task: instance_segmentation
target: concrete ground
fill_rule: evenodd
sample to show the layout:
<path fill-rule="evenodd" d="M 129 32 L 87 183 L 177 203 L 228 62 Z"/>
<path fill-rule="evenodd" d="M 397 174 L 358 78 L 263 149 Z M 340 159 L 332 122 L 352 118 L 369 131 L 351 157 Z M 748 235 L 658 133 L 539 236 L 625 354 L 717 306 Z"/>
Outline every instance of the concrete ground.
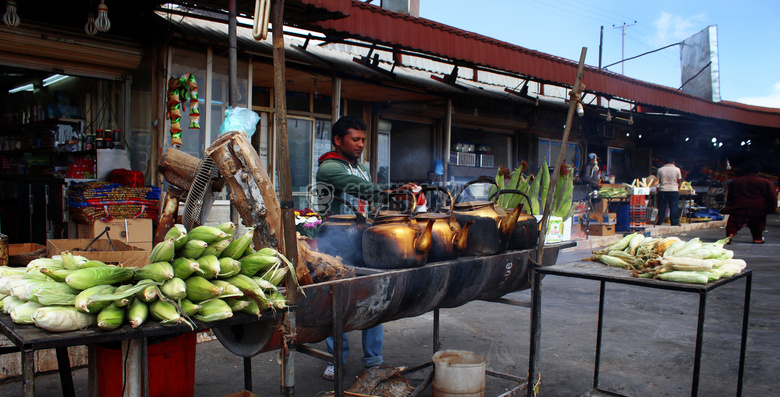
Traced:
<path fill-rule="evenodd" d="M 677 396 L 690 394 L 698 300 L 695 294 L 607 284 L 600 383 L 603 389 L 631 396 Z M 578 396 L 592 388 L 599 282 L 547 275 L 543 281 L 542 296 L 541 373 L 540 396 Z M 780 384 L 780 280 L 780 216 L 770 215 L 764 245 L 754 245 L 748 231 L 743 228 L 728 248 L 735 252 L 735 257 L 745 259 L 754 272 L 743 396 L 775 396 Z M 470 350 L 487 356 L 487 369 L 526 377 L 528 365 L 530 309 L 475 300 L 461 307 L 441 310 L 441 348 Z M 736 387 L 743 302 L 745 283 L 740 281 L 710 292 L 707 304 L 700 388 L 700 396 L 726 396 L 736 394 Z M 198 344 L 194 394 L 199 397 L 225 396 L 243 390 L 243 360 L 226 351 L 217 340 Z M 417 317 L 398 320 L 384 325 L 384 357 L 386 365 L 413 366 L 430 361 L 432 353 L 432 312 Z M 322 395 L 334 387 L 320 376 L 326 363 L 302 354 L 296 354 L 296 395 L 310 397 Z M 261 396 L 277 396 L 280 389 L 280 370 L 275 351 L 253 357 L 253 392 Z M 722 222 L 705 229 L 695 229 L 696 225 L 649 228 L 655 234 L 673 234 L 685 240 L 698 236 L 704 241 L 714 241 L 725 236 Z M 591 244 L 607 244 L 612 238 L 592 238 L 560 254 L 559 263 L 577 261 L 590 255 Z M 60 395 L 59 378 L 55 373 L 36 376 L 36 396 Z M 347 379 L 353 379 L 360 373 L 360 332 L 350 332 L 349 337 L 353 349 L 347 364 Z M 496 396 L 512 386 L 510 382 L 488 377 L 486 396 Z M 86 395 L 86 368 L 73 371 L 77 395 Z M 0 385 L 0 396 L 21 396 L 21 381 Z M 406 376 L 410 383 L 415 386 L 424 379 L 429 369 Z M 505 297 L 517 300 L 530 300 L 530 291 L 518 291 Z M 432 396 L 430 386 L 422 395 Z M 313 346 L 325 350 L 324 342 Z"/>

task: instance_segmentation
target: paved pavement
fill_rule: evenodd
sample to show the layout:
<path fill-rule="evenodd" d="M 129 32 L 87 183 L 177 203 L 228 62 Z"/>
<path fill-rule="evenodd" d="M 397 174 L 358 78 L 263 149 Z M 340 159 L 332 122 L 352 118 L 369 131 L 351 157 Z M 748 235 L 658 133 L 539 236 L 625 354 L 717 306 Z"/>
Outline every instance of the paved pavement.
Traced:
<path fill-rule="evenodd" d="M 690 394 L 698 300 L 695 294 L 607 284 L 600 382 L 602 388 L 629 396 L 677 396 Z M 592 388 L 599 282 L 547 275 L 543 281 L 540 396 L 578 396 Z M 749 232 L 744 228 L 728 247 L 754 271 L 743 396 L 777 396 L 780 379 L 780 266 L 780 217 L 772 214 L 765 234 L 767 242 L 762 245 L 752 244 Z M 487 356 L 487 369 L 525 377 L 528 367 L 529 309 L 490 302 L 474 301 L 460 307 L 441 310 L 441 340 L 443 348 L 471 350 Z M 726 396 L 735 395 L 745 282 L 736 282 L 711 292 L 707 305 L 700 389 L 700 396 Z M 384 363 L 396 366 L 414 366 L 431 360 L 432 351 L 432 313 L 384 324 Z M 243 389 L 242 359 L 229 353 L 216 341 L 199 343 L 196 370 L 195 395 L 199 397 L 225 396 Z M 310 397 L 332 390 L 332 384 L 320 377 L 326 363 L 302 354 L 296 354 L 296 395 Z M 279 396 L 280 372 L 276 352 L 260 354 L 252 359 L 255 395 Z M 653 234 L 672 234 L 684 239 L 699 237 L 704 241 L 714 241 L 726 235 L 722 223 L 711 223 L 707 229 L 695 229 L 696 225 L 650 228 Z M 610 238 L 593 238 L 580 242 L 579 247 L 560 253 L 559 263 L 577 261 L 590 255 L 591 244 L 607 244 Z M 360 334 L 352 331 L 349 335 L 353 348 L 347 363 L 347 379 L 354 379 L 360 372 Z M 37 396 L 59 395 L 57 374 L 36 376 Z M 486 396 L 496 396 L 512 386 L 510 382 L 488 377 Z M 21 396 L 21 385 L 21 381 L 0 385 L 0 396 Z M 86 395 L 86 369 L 73 371 L 78 395 Z M 427 376 L 427 369 L 407 376 L 408 381 L 415 386 Z M 505 297 L 517 300 L 530 300 L 530 291 L 518 291 Z M 422 396 L 433 395 L 430 386 Z M 324 350 L 324 342 L 313 346 Z"/>

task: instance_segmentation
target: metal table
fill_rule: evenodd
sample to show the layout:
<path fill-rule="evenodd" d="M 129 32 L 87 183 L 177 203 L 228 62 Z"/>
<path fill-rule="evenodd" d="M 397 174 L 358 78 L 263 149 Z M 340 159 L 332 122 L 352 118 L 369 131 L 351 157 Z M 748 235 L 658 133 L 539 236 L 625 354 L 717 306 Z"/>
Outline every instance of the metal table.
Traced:
<path fill-rule="evenodd" d="M 698 318 L 695 346 L 695 350 L 691 396 L 698 396 L 699 377 L 701 366 L 702 343 L 707 295 L 710 291 L 738 280 L 745 279 L 745 288 L 737 392 L 736 396 L 741 396 L 743 380 L 749 314 L 750 296 L 752 285 L 752 270 L 748 269 L 730 278 L 708 283 L 703 285 L 671 282 L 646 278 L 634 278 L 631 271 L 619 268 L 606 266 L 599 263 L 582 261 L 543 267 L 535 267 L 533 273 L 531 327 L 531 346 L 529 356 L 529 379 L 539 379 L 539 339 L 541 327 L 541 279 L 543 275 L 554 275 L 600 281 L 600 287 L 595 364 L 592 393 L 613 395 L 617 394 L 599 389 L 599 377 L 605 290 L 605 283 L 610 282 L 666 290 L 699 293 Z M 533 382 L 528 382 L 528 396 L 532 395 Z"/>
<path fill-rule="evenodd" d="M 126 390 L 125 396 L 135 396 L 148 395 L 148 385 L 146 351 L 147 339 L 153 337 L 176 336 L 187 332 L 207 330 L 213 327 L 220 327 L 276 319 L 279 314 L 263 313 L 262 318 L 243 313 L 234 313 L 233 317 L 217 322 L 207 323 L 196 321 L 194 330 L 185 324 L 164 327 L 152 318 L 138 328 L 132 328 L 128 323 L 114 331 L 104 331 L 95 326 L 76 331 L 59 333 L 50 332 L 31 325 L 15 324 L 8 315 L 0 315 L 0 330 L 16 347 L 21 353 L 23 382 L 22 383 L 24 397 L 35 397 L 34 366 L 34 351 L 55 348 L 57 355 L 58 367 L 64 396 L 75 396 L 66 347 L 74 346 L 127 341 L 128 361 L 125 367 L 125 377 L 129 380 L 128 385 L 132 385 L 132 390 Z M 93 370 L 92 349 L 90 349 L 90 396 L 97 395 L 96 378 Z"/>

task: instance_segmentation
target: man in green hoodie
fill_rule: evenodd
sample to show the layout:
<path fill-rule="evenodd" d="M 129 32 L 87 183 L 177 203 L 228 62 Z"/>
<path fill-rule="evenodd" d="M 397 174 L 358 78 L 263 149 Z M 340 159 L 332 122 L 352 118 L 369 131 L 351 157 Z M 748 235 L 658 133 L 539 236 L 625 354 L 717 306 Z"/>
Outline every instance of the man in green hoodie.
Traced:
<path fill-rule="evenodd" d="M 381 199 L 383 189 L 371 181 L 368 168 L 363 164 L 359 160 L 365 146 L 367 126 L 362 119 L 349 116 L 343 116 L 333 125 L 331 138 L 334 150 L 324 154 L 318 159 L 319 165 L 316 177 L 318 190 L 326 188 L 332 190 L 327 194 L 319 195 L 331 200 L 335 196 L 349 195 L 358 200 L 356 207 L 359 211 L 365 213 L 367 208 L 364 200 L 371 200 L 377 202 Z M 361 360 L 364 367 L 369 368 L 383 364 L 382 349 L 383 343 L 382 324 L 362 331 L 362 344 L 364 355 Z M 318 210 L 327 209 L 340 214 L 340 203 L 330 202 L 319 202 Z M 348 337 L 344 333 L 341 363 L 345 364 L 349 350 Z M 333 363 L 328 363 L 323 375 L 324 379 L 333 380 L 335 371 Z M 332 337 L 327 337 L 326 342 L 328 353 L 333 354 L 334 350 Z M 408 183 L 399 188 L 403 190 L 414 190 L 418 186 L 413 183 Z"/>

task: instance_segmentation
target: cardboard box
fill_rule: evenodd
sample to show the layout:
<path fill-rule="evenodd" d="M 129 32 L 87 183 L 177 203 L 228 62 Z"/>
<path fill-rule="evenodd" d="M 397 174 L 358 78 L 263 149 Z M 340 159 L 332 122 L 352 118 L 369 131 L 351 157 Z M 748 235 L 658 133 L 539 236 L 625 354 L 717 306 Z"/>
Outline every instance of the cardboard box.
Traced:
<path fill-rule="evenodd" d="M 687 190 L 679 190 L 679 195 L 694 195 L 694 191 L 693 190 L 689 190 L 685 189 Z"/>
<path fill-rule="evenodd" d="M 598 236 L 605 236 L 614 235 L 615 231 L 616 225 L 592 224 L 588 228 L 589 235 Z"/>
<path fill-rule="evenodd" d="M 144 218 L 133 218 L 129 219 L 116 219 L 107 222 L 101 221 L 95 221 L 94 224 L 78 224 L 77 237 L 80 239 L 92 239 L 104 231 L 106 227 L 110 227 L 108 234 L 111 239 L 117 239 L 127 244 L 148 250 L 152 249 L 153 236 L 152 231 L 153 226 L 152 219 Z M 100 239 L 107 239 L 105 233 Z"/>
<path fill-rule="evenodd" d="M 593 204 L 592 213 L 608 213 L 608 204 L 609 204 L 608 200 L 603 199 L 599 201 L 594 203 Z"/>
<path fill-rule="evenodd" d="M 9 244 L 9 254 L 10 256 L 33 252 L 42 249 L 47 248 L 43 245 L 32 243 L 22 243 L 20 244 Z"/>
<path fill-rule="evenodd" d="M 599 224 L 616 224 L 616 213 L 591 213 L 589 216 L 591 225 L 594 223 Z"/>
<path fill-rule="evenodd" d="M 650 193 L 650 188 L 648 187 L 633 187 L 630 189 L 627 188 L 629 194 L 632 195 L 649 195 Z"/>
<path fill-rule="evenodd" d="M 63 251 L 67 250 L 76 255 L 80 255 L 90 259 L 98 260 L 108 264 L 113 264 L 120 265 L 124 267 L 142 267 L 149 263 L 150 251 L 131 246 L 119 240 L 112 239 L 110 244 L 108 239 L 99 239 L 92 243 L 89 251 L 82 251 L 93 239 L 49 239 L 46 246 L 47 256 L 59 255 Z"/>
<path fill-rule="evenodd" d="M 259 397 L 259 396 L 249 391 L 243 390 L 245 391 L 230 394 L 223 397 Z"/>

